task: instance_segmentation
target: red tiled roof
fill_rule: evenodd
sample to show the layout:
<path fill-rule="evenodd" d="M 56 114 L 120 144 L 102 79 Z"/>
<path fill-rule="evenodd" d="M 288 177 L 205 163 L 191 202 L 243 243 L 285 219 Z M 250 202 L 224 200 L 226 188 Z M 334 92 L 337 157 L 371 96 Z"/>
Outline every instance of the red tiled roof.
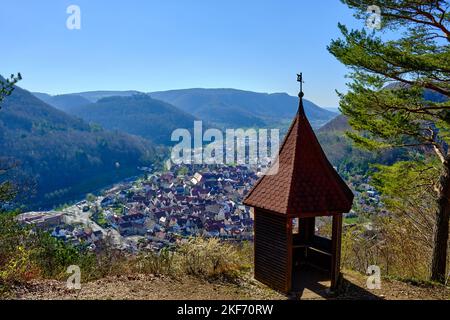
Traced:
<path fill-rule="evenodd" d="M 299 110 L 281 146 L 278 157 L 279 163 L 278 173 L 271 175 L 263 175 L 245 198 L 244 205 L 265 209 L 276 213 L 292 215 L 313 214 L 321 215 L 332 213 L 342 213 L 350 211 L 353 200 L 353 193 L 328 161 L 304 113 L 302 102 L 300 101 Z"/>

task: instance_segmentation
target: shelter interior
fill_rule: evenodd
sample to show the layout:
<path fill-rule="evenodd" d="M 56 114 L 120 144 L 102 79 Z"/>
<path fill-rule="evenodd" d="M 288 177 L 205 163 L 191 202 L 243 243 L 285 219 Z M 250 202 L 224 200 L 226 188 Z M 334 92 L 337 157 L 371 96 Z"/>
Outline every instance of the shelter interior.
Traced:
<path fill-rule="evenodd" d="M 341 254 L 335 244 L 341 236 L 337 229 L 333 228 L 333 232 L 330 239 L 323 236 L 320 236 L 315 233 L 316 223 L 316 217 L 300 218 L 296 217 L 289 220 L 292 236 L 290 241 L 292 260 L 291 292 L 301 292 L 305 287 L 309 287 L 313 283 L 327 283 L 333 289 L 336 285 L 339 276 L 336 272 L 336 264 L 339 263 L 337 255 Z M 335 220 L 341 220 L 341 216 L 334 215 L 333 218 L 333 226 L 337 221 Z"/>

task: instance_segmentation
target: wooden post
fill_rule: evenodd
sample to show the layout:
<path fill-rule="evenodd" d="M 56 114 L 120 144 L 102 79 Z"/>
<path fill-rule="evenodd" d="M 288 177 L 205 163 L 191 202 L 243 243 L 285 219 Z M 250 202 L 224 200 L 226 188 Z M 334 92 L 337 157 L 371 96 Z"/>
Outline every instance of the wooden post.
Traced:
<path fill-rule="evenodd" d="M 342 230 L 342 214 L 334 214 L 332 221 L 332 250 L 331 281 L 331 285 L 330 289 L 332 292 L 336 292 L 338 288 L 339 279 L 341 274 L 340 271 L 341 242 Z"/>

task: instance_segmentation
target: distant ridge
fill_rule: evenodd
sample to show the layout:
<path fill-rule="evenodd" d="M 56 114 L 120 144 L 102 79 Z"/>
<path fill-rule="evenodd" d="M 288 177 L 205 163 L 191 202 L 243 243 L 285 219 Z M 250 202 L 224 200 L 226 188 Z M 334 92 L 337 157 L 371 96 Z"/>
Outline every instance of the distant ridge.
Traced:
<path fill-rule="evenodd" d="M 46 93 L 38 92 L 32 92 L 33 95 L 45 102 L 51 104 L 55 101 L 55 97 L 61 99 L 67 97 L 79 97 L 83 98 L 85 102 L 84 104 L 89 103 L 94 103 L 101 99 L 106 97 L 117 96 L 125 97 L 132 96 L 138 94 L 142 94 L 142 92 L 137 91 L 133 90 L 119 91 L 105 90 L 103 91 L 92 91 L 75 93 L 71 93 L 56 95 L 51 95 Z"/>
<path fill-rule="evenodd" d="M 187 89 L 152 92 L 148 93 L 151 97 L 170 103 L 184 111 L 189 112 L 202 119 L 224 126 L 234 125 L 237 123 L 242 123 L 242 119 L 249 118 L 246 122 L 248 127 L 257 126 L 275 126 L 282 124 L 290 123 L 297 110 L 298 104 L 298 98 L 284 93 L 260 93 L 235 89 L 207 89 L 198 88 L 194 89 Z M 305 111 L 311 124 L 317 128 L 335 117 L 337 114 L 321 108 L 313 103 L 305 99 L 304 102 Z"/>
<path fill-rule="evenodd" d="M 35 96 L 44 102 L 60 110 L 65 111 L 69 111 L 74 108 L 91 103 L 91 101 L 79 95 L 75 94 L 68 94 L 52 96 L 44 93 L 33 93 L 34 97 Z"/>
<path fill-rule="evenodd" d="M 102 91 L 92 91 L 75 93 L 73 94 L 78 95 L 90 101 L 91 102 L 96 102 L 101 99 L 104 98 L 114 96 L 125 97 L 129 97 L 137 94 L 141 94 L 142 92 L 134 90 L 117 91 L 109 90 L 104 90 Z"/>
<path fill-rule="evenodd" d="M 187 89 L 152 92 L 148 93 L 152 98 L 166 102 L 187 113 L 199 119 L 212 124 L 219 128 L 254 127 L 283 127 L 288 126 L 297 109 L 297 98 L 284 93 L 262 93 L 233 89 L 208 89 L 196 88 L 194 89 Z M 121 97 L 129 97 L 143 93 L 138 91 L 129 90 L 127 91 L 97 91 L 83 92 L 53 96 L 41 93 L 34 93 L 38 98 L 62 110 L 68 111 L 86 105 L 86 99 L 95 104 L 100 99 L 114 96 Z M 337 113 L 324 109 L 305 99 L 304 103 L 307 116 L 312 125 L 316 129 L 335 117 Z"/>

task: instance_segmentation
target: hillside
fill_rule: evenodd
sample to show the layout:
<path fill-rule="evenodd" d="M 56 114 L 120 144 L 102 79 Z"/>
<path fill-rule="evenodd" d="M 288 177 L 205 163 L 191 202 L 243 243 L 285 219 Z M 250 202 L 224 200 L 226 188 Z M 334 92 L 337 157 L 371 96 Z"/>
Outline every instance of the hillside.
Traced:
<path fill-rule="evenodd" d="M 385 164 L 390 164 L 402 159 L 407 159 L 407 150 L 403 149 L 389 150 L 382 152 L 368 152 L 356 147 L 352 142 L 345 134 L 345 132 L 352 130 L 348 122 L 347 117 L 343 115 L 339 115 L 316 131 L 318 140 L 331 163 L 335 166 L 340 174 L 344 176 L 356 174 L 365 174 L 371 165 L 376 163 Z"/>
<path fill-rule="evenodd" d="M 318 129 L 316 133 L 317 137 L 323 149 L 331 163 L 336 167 L 341 174 L 344 172 L 351 172 L 355 171 L 359 173 L 367 171 L 369 162 L 372 162 L 376 159 L 372 153 L 365 152 L 355 147 L 350 140 L 345 134 L 345 132 L 351 130 L 350 126 L 347 119 L 344 115 L 340 115 Z"/>
<path fill-rule="evenodd" d="M 152 97 L 169 103 L 183 110 L 210 122 L 218 124 L 222 126 L 234 126 L 238 123 L 248 127 L 257 126 L 274 126 L 281 123 L 285 123 L 290 121 L 294 115 L 298 107 L 298 98 L 282 93 L 267 94 L 233 89 L 185 89 L 149 93 Z M 324 109 L 305 99 L 304 105 L 307 116 L 314 127 L 319 127 L 336 116 L 336 114 Z"/>
<path fill-rule="evenodd" d="M 350 130 L 351 130 L 351 126 L 349 125 L 348 120 L 346 116 L 341 114 L 327 123 L 316 131 L 319 133 L 324 132 L 344 132 Z"/>
<path fill-rule="evenodd" d="M 92 103 L 91 101 L 79 95 L 73 94 L 66 94 L 53 96 L 43 93 L 33 93 L 35 96 L 44 102 L 54 107 L 63 111 L 69 111 L 73 108 Z"/>
<path fill-rule="evenodd" d="M 59 203 L 76 199 L 98 188 L 124 177 L 128 177 L 137 173 L 137 166 L 154 162 L 157 158 L 155 148 L 151 143 L 137 137 L 122 133 L 107 131 L 97 127 L 93 128 L 85 122 L 68 115 L 52 107 L 38 99 L 27 91 L 17 87 L 11 96 L 4 100 L 0 114 L 0 147 L 3 157 L 19 161 L 19 165 L 16 170 L 12 170 L 9 174 L 14 176 L 14 181 L 22 180 L 21 187 L 31 189 L 24 192 L 27 196 L 16 200 L 35 208 L 47 208 Z"/>
<path fill-rule="evenodd" d="M 49 104 L 49 101 L 51 101 L 52 95 L 46 93 L 38 92 L 31 92 L 34 96 L 46 103 Z"/>
<path fill-rule="evenodd" d="M 96 103 L 83 106 L 69 110 L 70 113 L 90 122 L 96 123 L 108 129 L 121 131 L 140 136 L 157 144 L 170 145 L 171 133 L 178 128 L 184 128 L 189 129 L 193 128 L 195 117 L 167 103 L 153 99 L 147 95 L 142 94 L 129 97 L 121 97 L 117 96 L 99 99 Z"/>

